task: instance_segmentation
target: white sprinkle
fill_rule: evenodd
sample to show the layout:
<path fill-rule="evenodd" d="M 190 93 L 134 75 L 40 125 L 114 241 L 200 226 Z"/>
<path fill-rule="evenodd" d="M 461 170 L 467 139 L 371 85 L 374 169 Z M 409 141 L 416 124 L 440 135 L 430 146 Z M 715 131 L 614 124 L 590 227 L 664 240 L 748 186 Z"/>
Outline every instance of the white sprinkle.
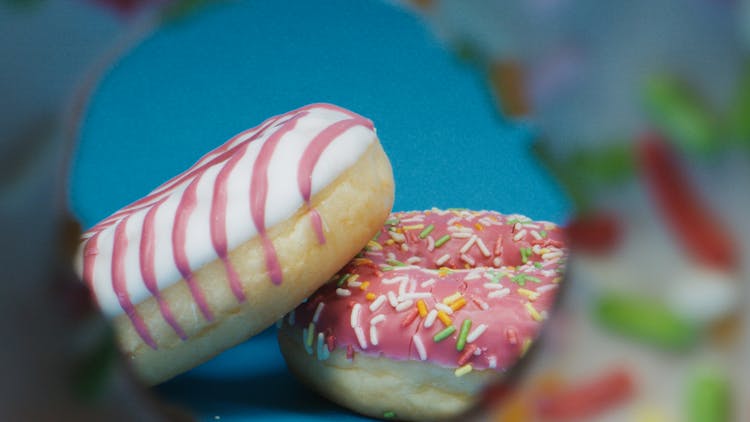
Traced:
<path fill-rule="evenodd" d="M 476 244 L 477 244 L 480 250 L 485 257 L 490 257 L 491 253 L 481 238 L 477 238 L 476 240 Z"/>
<path fill-rule="evenodd" d="M 488 327 L 486 324 L 481 324 L 478 326 L 467 335 L 466 339 L 467 343 L 471 343 L 475 341 L 478 337 L 482 335 Z"/>
<path fill-rule="evenodd" d="M 518 231 L 522 230 L 522 226 L 520 222 L 516 222 L 514 226 L 514 231 L 518 232 Z"/>
<path fill-rule="evenodd" d="M 314 311 L 313 320 L 312 318 L 313 323 L 317 324 L 321 313 L 325 305 L 325 303 L 324 302 L 320 302 L 316 308 L 315 313 Z"/>
<path fill-rule="evenodd" d="M 430 279 L 423 282 L 422 282 L 420 286 L 423 288 L 426 288 L 435 284 L 435 279 Z"/>
<path fill-rule="evenodd" d="M 370 304 L 369 308 L 371 312 L 374 312 L 378 310 L 383 304 L 386 300 L 386 296 L 384 295 L 380 295 Z"/>
<path fill-rule="evenodd" d="M 473 266 L 477 263 L 476 262 L 472 257 L 465 254 L 461 254 L 460 257 L 461 260 L 472 266 Z"/>
<path fill-rule="evenodd" d="M 481 278 L 482 275 L 481 270 L 473 270 L 463 279 L 466 281 L 474 280 L 480 278 Z"/>
<path fill-rule="evenodd" d="M 541 254 L 541 246 L 537 244 L 532 246 L 532 251 L 533 253 L 538 255 Z"/>
<path fill-rule="evenodd" d="M 480 307 L 484 310 L 488 310 L 489 309 L 489 305 L 485 302 L 482 300 L 478 298 L 474 298 L 473 300 L 477 303 L 478 303 Z"/>
<path fill-rule="evenodd" d="M 431 298 L 432 294 L 428 292 L 414 292 L 410 293 L 405 293 L 404 295 L 400 295 L 397 300 L 401 301 L 419 299 Z"/>
<path fill-rule="evenodd" d="M 402 312 L 408 309 L 412 306 L 414 302 L 411 300 L 406 300 L 406 301 L 399 303 L 396 307 L 396 311 L 398 312 Z"/>
<path fill-rule="evenodd" d="M 351 296 L 351 291 L 341 288 L 337 288 L 336 290 L 336 294 L 339 296 Z"/>
<path fill-rule="evenodd" d="M 396 260 L 396 258 L 395 253 L 391 252 L 388 252 L 387 255 L 387 259 L 390 260 Z"/>
<path fill-rule="evenodd" d="M 425 328 L 430 328 L 434 323 L 436 319 L 438 312 L 437 310 L 433 309 L 432 309 L 425 318 L 424 325 Z"/>
<path fill-rule="evenodd" d="M 354 327 L 355 334 L 358 340 L 359 344 L 362 349 L 366 349 L 367 347 L 367 341 L 363 330 L 362 327 L 356 326 L 358 327 Z"/>
<path fill-rule="evenodd" d="M 481 355 L 482 351 L 482 349 L 480 348 L 476 348 L 474 351 L 474 355 L 477 356 Z"/>
<path fill-rule="evenodd" d="M 510 289 L 506 288 L 502 288 L 504 289 L 494 291 L 488 294 L 488 298 L 501 298 L 508 295 L 510 293 Z"/>
<path fill-rule="evenodd" d="M 357 281 L 348 281 L 347 283 L 348 287 L 359 287 L 363 284 L 361 282 Z"/>
<path fill-rule="evenodd" d="M 532 237 L 533 237 L 537 240 L 541 240 L 542 238 L 538 231 L 534 230 L 532 230 L 531 233 Z"/>
<path fill-rule="evenodd" d="M 385 278 L 381 280 L 381 284 L 389 285 L 403 282 L 404 280 L 408 280 L 408 277 L 404 276 L 399 276 L 391 279 Z"/>
<path fill-rule="evenodd" d="M 454 216 L 448 220 L 446 224 L 447 226 L 451 226 L 455 223 L 462 219 L 462 217 L 458 216 Z"/>
<path fill-rule="evenodd" d="M 493 259 L 493 265 L 496 267 L 500 267 L 501 265 L 501 261 L 500 257 L 497 257 Z"/>
<path fill-rule="evenodd" d="M 500 290 L 504 288 L 504 287 L 502 284 L 498 283 L 486 283 L 482 286 L 485 288 L 491 290 Z"/>
<path fill-rule="evenodd" d="M 406 261 L 406 263 L 412 265 L 418 263 L 422 261 L 422 258 L 421 258 L 417 256 L 415 256 L 408 258 Z"/>
<path fill-rule="evenodd" d="M 413 293 L 416 289 L 416 280 L 405 278 L 405 280 L 400 284 L 399 289 L 399 297 L 401 297 L 408 293 Z M 407 290 L 407 286 L 408 284 L 408 288 Z M 398 300 L 401 301 L 401 299 Z"/>
<path fill-rule="evenodd" d="M 441 266 L 450 259 L 450 255 L 449 254 L 445 254 L 436 260 L 435 263 L 436 265 Z"/>
<path fill-rule="evenodd" d="M 391 306 L 395 308 L 398 305 L 398 301 L 396 296 L 393 291 L 388 291 L 387 294 L 388 299 Z"/>
<path fill-rule="evenodd" d="M 561 252 L 550 252 L 543 255 L 542 256 L 543 259 L 546 260 L 550 260 L 561 257 L 564 254 Z"/>
<path fill-rule="evenodd" d="M 427 250 L 430 252 L 434 251 L 435 246 L 435 242 L 433 237 L 430 235 L 428 236 L 427 237 L 427 241 L 428 243 Z"/>
<path fill-rule="evenodd" d="M 514 241 L 518 241 L 522 239 L 527 233 L 526 229 L 522 229 L 514 235 L 513 239 Z"/>
<path fill-rule="evenodd" d="M 497 360 L 495 356 L 492 356 L 488 357 L 488 367 L 494 369 L 496 368 L 497 364 Z"/>
<path fill-rule="evenodd" d="M 452 315 L 454 310 L 447 305 L 439 302 L 435 304 L 435 308 L 440 311 L 442 311 L 449 315 Z"/>
<path fill-rule="evenodd" d="M 470 238 L 472 235 L 472 233 L 468 232 L 455 232 L 450 236 L 453 238 Z"/>
<path fill-rule="evenodd" d="M 416 334 L 413 337 L 413 342 L 421 360 L 424 361 L 427 359 L 427 355 L 425 347 L 420 337 Z"/>
<path fill-rule="evenodd" d="M 403 234 L 397 232 L 389 231 L 388 233 L 391 238 L 396 242 L 398 243 L 402 243 L 405 242 L 406 238 Z"/>
<path fill-rule="evenodd" d="M 370 327 L 370 341 L 374 347 L 378 345 L 378 337 L 377 330 L 376 326 L 372 325 Z"/>
<path fill-rule="evenodd" d="M 295 323 L 295 310 L 293 310 L 289 313 L 288 318 L 288 323 L 293 326 Z"/>
<path fill-rule="evenodd" d="M 423 222 L 424 218 L 424 214 L 418 214 L 414 216 L 407 219 L 403 219 L 399 221 L 402 223 L 414 223 Z"/>
<path fill-rule="evenodd" d="M 537 288 L 536 291 L 538 293 L 542 293 L 552 290 L 559 288 L 557 284 L 549 284 Z"/>
<path fill-rule="evenodd" d="M 402 243 L 401 246 L 401 250 L 404 252 L 408 252 L 409 250 L 409 248 L 406 243 Z"/>
<path fill-rule="evenodd" d="M 371 325 L 377 325 L 377 324 L 385 321 L 386 320 L 386 316 L 383 314 L 379 314 L 371 319 L 370 322 Z"/>
<path fill-rule="evenodd" d="M 356 327 L 360 326 L 359 318 L 360 318 L 361 309 L 361 305 L 357 303 L 353 306 L 350 318 L 350 323 L 352 327 Z"/>
<path fill-rule="evenodd" d="M 472 235 L 472 237 L 460 248 L 459 252 L 462 254 L 466 253 L 469 249 L 473 246 L 477 239 L 477 235 Z"/>

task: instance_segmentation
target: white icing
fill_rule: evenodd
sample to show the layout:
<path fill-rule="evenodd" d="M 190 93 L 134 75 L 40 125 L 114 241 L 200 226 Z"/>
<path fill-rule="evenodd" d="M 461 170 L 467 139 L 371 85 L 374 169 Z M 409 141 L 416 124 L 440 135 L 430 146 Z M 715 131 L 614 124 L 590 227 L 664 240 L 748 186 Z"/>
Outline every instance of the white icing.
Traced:
<path fill-rule="evenodd" d="M 172 240 L 176 211 L 185 190 L 195 177 L 200 177 L 197 192 L 197 203 L 188 221 L 185 252 L 192 272 L 218 257 L 211 241 L 210 226 L 211 205 L 217 175 L 227 162 L 223 160 L 178 183 L 174 183 L 178 176 L 155 189 L 145 208 L 138 210 L 136 203 L 124 208 L 84 234 L 76 263 L 79 273 L 83 274 L 83 248 L 98 231 L 98 253 L 93 261 L 93 280 L 89 280 L 100 307 L 107 316 L 114 317 L 123 312 L 112 285 L 112 260 L 114 231 L 122 218 L 130 216 L 127 227 L 128 246 L 125 255 L 127 292 L 134 306 L 152 296 L 145 286 L 140 266 L 141 235 L 145 216 L 152 207 L 158 205 L 154 222 L 154 270 L 159 290 L 164 289 L 182 279 L 175 262 Z M 290 218 L 303 204 L 297 181 L 298 168 L 303 152 L 318 133 L 336 122 L 352 118 L 347 112 L 330 105 L 314 105 L 303 108 L 308 114 L 296 120 L 295 128 L 282 137 L 269 162 L 265 223 L 268 229 Z M 250 213 L 250 190 L 253 167 L 261 148 L 273 133 L 286 125 L 273 126 L 299 109 L 281 116 L 277 116 L 275 122 L 260 136 L 249 145 L 227 180 L 226 230 L 228 251 L 258 235 Z M 337 137 L 322 153 L 313 171 L 311 191 L 313 195 L 335 180 L 340 174 L 353 165 L 376 139 L 374 130 L 363 126 L 355 126 Z M 251 129 L 226 142 L 231 146 L 238 145 L 255 134 L 258 129 Z M 207 163 L 222 152 L 219 148 L 205 155 L 192 167 L 182 174 Z M 166 196 L 166 201 L 158 204 Z"/>

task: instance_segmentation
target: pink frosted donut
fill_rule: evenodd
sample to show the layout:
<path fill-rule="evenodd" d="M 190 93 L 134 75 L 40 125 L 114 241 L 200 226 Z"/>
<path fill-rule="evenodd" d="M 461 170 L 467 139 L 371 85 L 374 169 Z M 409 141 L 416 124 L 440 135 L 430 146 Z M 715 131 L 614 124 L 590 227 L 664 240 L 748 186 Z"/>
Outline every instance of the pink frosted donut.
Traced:
<path fill-rule="evenodd" d="M 240 133 L 204 156 L 189 169 L 155 189 L 145 197 L 125 207 L 84 233 L 78 256 L 79 273 L 91 289 L 103 313 L 113 318 L 122 349 L 132 362 L 139 376 L 148 383 L 157 383 L 186 370 L 267 327 L 325 282 L 362 248 L 387 218 L 393 199 L 393 181 L 390 165 L 379 143 L 372 122 L 352 112 L 329 104 L 315 104 L 268 119 L 257 127 Z"/>
<path fill-rule="evenodd" d="M 536 337 L 554 302 L 564 266 L 565 255 L 560 228 L 553 223 L 532 221 L 524 216 L 461 210 L 433 211 L 394 213 L 365 249 L 329 282 L 285 318 L 278 336 L 282 350 L 292 371 L 324 395 L 341 404 L 369 416 L 416 420 L 429 420 L 454 416 L 472 404 L 476 392 L 490 380 L 510 368 L 525 352 Z"/>

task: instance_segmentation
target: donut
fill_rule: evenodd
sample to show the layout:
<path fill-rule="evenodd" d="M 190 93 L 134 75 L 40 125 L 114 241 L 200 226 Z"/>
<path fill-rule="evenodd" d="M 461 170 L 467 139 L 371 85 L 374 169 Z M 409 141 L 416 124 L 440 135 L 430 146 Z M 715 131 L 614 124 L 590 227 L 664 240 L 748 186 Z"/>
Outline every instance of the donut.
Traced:
<path fill-rule="evenodd" d="M 112 318 L 121 348 L 142 381 L 154 385 L 185 371 L 270 326 L 318 288 L 353 257 L 379 229 L 391 211 L 394 187 L 391 168 L 371 121 L 347 110 L 328 104 L 313 104 L 269 119 L 253 129 L 243 131 L 198 160 L 192 167 L 153 190 L 146 196 L 116 212 L 84 233 L 77 255 L 78 272 L 93 293 L 102 312 Z"/>
<path fill-rule="evenodd" d="M 322 395 L 344 406 L 368 416 L 406 420 L 432 420 L 453 417 L 469 408 L 478 397 L 476 393 L 489 382 L 496 381 L 524 355 L 536 338 L 555 300 L 564 269 L 566 255 L 561 228 L 552 223 L 535 221 L 520 215 L 502 215 L 496 212 L 434 209 L 422 212 L 394 212 L 385 225 L 360 253 L 327 283 L 281 321 L 278 336 L 281 349 L 291 371 Z"/>

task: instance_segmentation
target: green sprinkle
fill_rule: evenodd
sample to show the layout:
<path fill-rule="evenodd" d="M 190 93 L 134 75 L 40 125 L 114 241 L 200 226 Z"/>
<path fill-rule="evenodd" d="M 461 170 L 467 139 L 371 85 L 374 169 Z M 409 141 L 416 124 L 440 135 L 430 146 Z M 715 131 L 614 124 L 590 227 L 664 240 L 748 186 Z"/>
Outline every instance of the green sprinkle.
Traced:
<path fill-rule="evenodd" d="M 467 336 L 472 325 L 472 321 L 469 319 L 465 319 L 462 323 L 457 342 L 456 347 L 457 351 L 461 351 L 465 348 Z"/>
<path fill-rule="evenodd" d="M 437 248 L 441 246 L 451 239 L 451 237 L 448 233 L 440 238 L 435 242 L 435 247 Z"/>
<path fill-rule="evenodd" d="M 507 219 L 506 224 L 511 225 L 513 225 L 519 222 L 520 222 L 517 218 L 513 218 L 513 219 L 508 220 Z"/>
<path fill-rule="evenodd" d="M 542 238 L 546 238 L 548 234 L 547 231 L 543 230 L 539 231 L 539 233 Z"/>
<path fill-rule="evenodd" d="M 517 284 L 522 287 L 525 286 L 525 282 L 526 282 L 524 274 L 519 274 L 517 275 L 512 277 L 511 280 L 513 282 Z"/>
<path fill-rule="evenodd" d="M 308 347 L 312 347 L 315 329 L 315 324 L 312 322 L 310 322 L 308 327 L 307 336 L 305 340 L 305 342 Z"/>
<path fill-rule="evenodd" d="M 531 281 L 535 283 L 541 283 L 541 280 L 538 278 L 534 276 L 526 275 L 525 278 L 526 281 Z"/>
<path fill-rule="evenodd" d="M 393 218 L 395 219 L 392 219 L 386 220 L 385 224 L 388 225 L 392 225 L 390 226 L 397 225 L 400 221 L 401 220 Z"/>
<path fill-rule="evenodd" d="M 432 224 L 430 224 L 419 234 L 419 238 L 423 239 L 427 237 L 434 229 L 436 227 Z"/>
<path fill-rule="evenodd" d="M 378 231 L 374 237 L 373 236 L 372 241 L 377 242 L 378 242 L 380 235 L 381 237 L 382 232 L 380 231 Z"/>
<path fill-rule="evenodd" d="M 615 293 L 605 293 L 598 301 L 594 310 L 594 316 L 602 325 L 616 333 L 667 349 L 678 350 L 684 350 L 694 345 L 697 341 L 698 333 L 696 327 L 681 316 L 676 314 L 664 304 L 647 297 L 634 296 Z"/>
<path fill-rule="evenodd" d="M 535 262 L 534 265 L 535 268 L 539 269 L 543 268 L 543 265 L 539 262 Z"/>
<path fill-rule="evenodd" d="M 381 266 L 381 270 L 384 271 L 390 271 L 394 270 L 394 267 L 392 266 Z"/>
<path fill-rule="evenodd" d="M 390 265 L 394 267 L 403 267 L 408 265 L 400 261 L 393 259 L 389 259 L 385 261 Z"/>
<path fill-rule="evenodd" d="M 687 399 L 688 411 L 687 413 L 689 422 L 728 422 L 733 419 L 731 413 L 731 397 L 729 381 L 725 375 L 716 370 L 706 368 L 702 368 L 693 375 L 689 386 Z"/>
<path fill-rule="evenodd" d="M 493 283 L 499 283 L 500 281 L 506 274 L 503 273 L 499 271 L 491 271 L 491 270 L 487 272 L 490 274 L 490 281 Z"/>
<path fill-rule="evenodd" d="M 447 338 L 457 330 L 454 326 L 449 326 L 435 335 L 433 339 L 435 342 L 439 342 L 444 340 Z"/>
<path fill-rule="evenodd" d="M 525 265 L 528 261 L 529 256 L 532 254 L 532 249 L 530 248 L 520 248 L 520 252 L 523 265 L 524 263 Z"/>
<path fill-rule="evenodd" d="M 350 273 L 347 273 L 340 278 L 337 283 L 337 287 L 341 287 L 351 275 Z"/>
<path fill-rule="evenodd" d="M 383 417 L 386 419 L 391 419 L 396 417 L 396 413 L 393 411 L 386 411 L 385 413 L 384 411 Z"/>

